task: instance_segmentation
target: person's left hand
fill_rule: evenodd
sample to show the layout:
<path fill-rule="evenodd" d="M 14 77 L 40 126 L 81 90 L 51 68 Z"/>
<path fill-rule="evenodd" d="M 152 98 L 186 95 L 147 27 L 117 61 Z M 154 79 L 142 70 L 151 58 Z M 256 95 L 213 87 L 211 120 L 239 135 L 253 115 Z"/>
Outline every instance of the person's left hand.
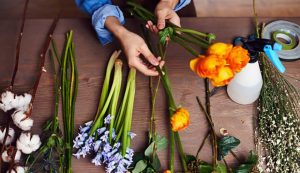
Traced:
<path fill-rule="evenodd" d="M 154 25 L 153 22 L 149 21 L 147 22 L 146 27 L 151 31 L 155 33 L 156 33 L 160 30 L 165 28 L 166 24 L 166 20 L 180 27 L 180 19 L 176 12 L 173 10 L 178 2 L 178 0 L 160 0 L 155 9 L 155 14 L 157 18 L 157 25 Z"/>

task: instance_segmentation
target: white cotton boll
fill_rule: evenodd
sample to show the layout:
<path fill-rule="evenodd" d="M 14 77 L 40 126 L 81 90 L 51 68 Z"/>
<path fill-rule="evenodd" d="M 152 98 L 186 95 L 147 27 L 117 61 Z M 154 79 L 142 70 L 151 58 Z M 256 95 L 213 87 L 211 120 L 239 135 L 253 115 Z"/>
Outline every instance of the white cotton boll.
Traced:
<path fill-rule="evenodd" d="M 8 135 L 5 142 L 5 145 L 7 145 L 11 144 L 14 138 L 15 134 L 15 132 L 13 128 L 9 128 Z M 3 129 L 0 129 L 0 142 L 2 145 L 5 137 L 6 129 L 6 128 L 5 129 L 1 130 Z"/>
<path fill-rule="evenodd" d="M 5 162 L 10 162 L 12 159 L 13 155 L 13 151 L 11 150 L 12 151 L 5 150 L 2 154 L 2 160 Z M 21 153 L 18 149 L 15 154 L 14 160 L 15 162 L 19 162 L 21 157 Z"/>
<path fill-rule="evenodd" d="M 39 148 L 41 144 L 40 137 L 37 135 L 31 135 L 31 133 L 22 133 L 17 141 L 17 148 L 23 152 L 25 154 L 29 154 L 35 151 Z"/>
<path fill-rule="evenodd" d="M 24 96 L 24 100 L 25 104 L 29 105 L 30 101 L 31 103 L 32 95 L 31 94 L 25 93 Z"/>
<path fill-rule="evenodd" d="M 13 109 L 12 104 L 13 101 L 14 103 L 14 96 L 15 96 L 12 92 L 8 91 L 7 91 L 5 92 L 4 92 L 1 94 L 0 107 L 4 112 L 6 112 L 12 109 Z"/>
<path fill-rule="evenodd" d="M 9 170 L 5 173 L 24 173 L 28 170 L 26 169 L 28 168 L 20 166 L 16 166 L 16 167 L 11 170 L 12 171 Z"/>
<path fill-rule="evenodd" d="M 15 125 L 21 129 L 25 131 L 26 131 L 30 130 L 33 125 L 33 121 L 30 117 L 26 117 L 28 116 L 22 111 L 16 111 L 12 114 L 12 118 Z"/>
<path fill-rule="evenodd" d="M 28 110 L 32 97 L 30 94 L 26 93 L 23 95 L 18 96 L 18 104 L 15 108 L 18 110 L 24 111 L 24 112 Z"/>

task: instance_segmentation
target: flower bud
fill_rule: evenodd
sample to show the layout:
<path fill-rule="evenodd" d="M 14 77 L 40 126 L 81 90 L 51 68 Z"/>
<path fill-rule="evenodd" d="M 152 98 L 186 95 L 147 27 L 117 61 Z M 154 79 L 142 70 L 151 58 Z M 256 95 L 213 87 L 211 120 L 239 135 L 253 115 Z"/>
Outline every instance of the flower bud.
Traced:
<path fill-rule="evenodd" d="M 39 148 L 41 144 L 40 137 L 37 135 L 32 135 L 32 134 L 28 132 L 29 133 L 22 133 L 17 141 L 17 148 L 23 152 L 25 154 L 29 154 L 35 151 Z"/>
<path fill-rule="evenodd" d="M 12 114 L 12 118 L 15 125 L 21 129 L 25 131 L 26 131 L 30 130 L 33 125 L 33 120 L 29 117 L 28 116 L 25 112 L 21 111 L 16 111 Z"/>
<path fill-rule="evenodd" d="M 182 108 L 178 108 L 174 114 L 172 115 L 171 120 L 171 127 L 174 132 L 178 132 L 177 131 L 185 129 L 189 124 L 190 120 L 189 113 L 186 109 Z"/>

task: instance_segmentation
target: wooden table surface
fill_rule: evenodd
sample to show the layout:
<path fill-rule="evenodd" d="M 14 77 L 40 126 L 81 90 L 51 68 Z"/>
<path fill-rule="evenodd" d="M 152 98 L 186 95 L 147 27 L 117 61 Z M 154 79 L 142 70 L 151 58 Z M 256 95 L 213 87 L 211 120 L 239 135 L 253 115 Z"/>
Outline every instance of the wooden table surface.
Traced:
<path fill-rule="evenodd" d="M 79 90 L 77 99 L 75 121 L 76 129 L 85 122 L 93 119 L 102 85 L 105 69 L 109 56 L 115 49 L 119 49 L 119 44 L 100 45 L 88 19 L 61 19 L 53 36 L 61 49 L 64 39 L 64 34 L 71 28 L 74 32 L 74 39 L 76 51 L 79 76 Z M 198 107 L 195 96 L 199 96 L 204 102 L 204 89 L 203 80 L 197 77 L 189 68 L 189 60 L 193 57 L 178 45 L 172 44 L 168 47 L 166 65 L 169 70 L 170 78 L 176 102 L 189 110 L 191 115 L 191 122 L 189 127 L 180 133 L 185 153 L 195 154 L 208 129 L 208 125 L 203 114 Z M 240 139 L 241 143 L 235 151 L 243 158 L 251 150 L 255 148 L 253 127 L 255 116 L 255 105 L 240 105 L 233 102 L 229 99 L 225 91 L 220 91 L 211 98 L 213 120 L 217 129 L 226 128 L 230 134 Z M 21 48 L 21 56 L 19 70 L 15 82 L 16 91 L 21 92 L 28 90 L 32 86 L 39 64 L 39 53 L 47 31 L 51 23 L 51 19 L 31 19 L 26 21 L 24 35 Z M 192 28 L 200 31 L 216 33 L 218 41 L 231 42 L 235 36 L 246 36 L 253 32 L 254 25 L 251 18 L 182 18 L 182 26 Z M 131 142 L 135 151 L 142 151 L 147 144 L 147 132 L 149 125 L 150 108 L 148 82 L 148 78 L 138 72 L 132 131 L 138 136 Z M 0 19 L 0 90 L 8 86 L 13 70 L 16 40 L 20 25 L 20 20 L 8 20 Z M 40 134 L 42 125 L 54 113 L 53 77 L 49 59 L 47 59 L 46 66 L 47 72 L 43 74 L 37 93 L 32 117 L 35 121 L 33 131 Z M 168 136 L 167 120 L 168 114 L 163 90 L 161 87 L 157 103 L 157 130 L 160 135 Z M 300 89 L 300 61 L 283 63 L 287 69 L 286 74 L 295 86 Z M 90 172 L 104 172 L 101 167 L 96 167 L 90 163 L 88 159 L 76 160 L 74 157 L 73 166 L 75 173 Z M 210 161 L 211 156 L 210 146 L 206 144 L 200 156 L 201 160 Z M 139 32 L 139 25 L 136 20 L 128 19 L 126 24 L 131 30 Z M 168 159 L 167 150 L 159 153 L 163 169 L 167 168 Z M 300 24 L 300 18 L 285 18 L 288 20 Z M 235 161 L 232 156 L 227 156 L 227 161 L 233 165 Z M 0 120 L 3 125 L 3 113 L 0 113 Z M 126 68 L 122 71 L 127 75 L 128 69 L 124 62 Z M 261 21 L 270 21 L 275 19 L 265 18 Z M 178 158 L 175 165 L 179 165 Z"/>

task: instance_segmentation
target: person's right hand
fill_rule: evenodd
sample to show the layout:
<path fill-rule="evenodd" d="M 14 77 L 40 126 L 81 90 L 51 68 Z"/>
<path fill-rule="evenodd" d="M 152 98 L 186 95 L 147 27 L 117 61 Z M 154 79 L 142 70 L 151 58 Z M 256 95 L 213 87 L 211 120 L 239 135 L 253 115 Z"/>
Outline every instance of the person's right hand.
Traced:
<path fill-rule="evenodd" d="M 178 0 L 160 0 L 155 9 L 155 14 L 157 18 L 157 23 L 155 26 L 152 21 L 147 21 L 146 27 L 153 32 L 156 33 L 160 30 L 164 29 L 166 25 L 166 21 L 168 21 L 180 27 L 180 19 L 176 12 L 173 10 L 178 2 Z"/>
<path fill-rule="evenodd" d="M 155 65 L 156 66 L 160 65 L 160 67 L 162 67 L 164 63 L 163 61 L 160 62 L 161 58 L 159 57 L 157 58 L 152 54 L 147 45 L 141 37 L 136 34 L 129 31 L 123 26 L 120 23 L 116 18 L 111 16 L 106 19 L 105 26 L 107 28 L 117 37 L 121 44 L 128 61 L 129 66 L 135 68 L 141 72 L 142 73 L 148 76 L 156 76 L 160 74 L 156 71 Z M 145 57 L 146 63 L 145 61 L 141 59 L 141 56 Z"/>
<path fill-rule="evenodd" d="M 129 66 L 135 68 L 144 74 L 148 76 L 155 76 L 159 75 L 159 74 L 154 66 L 158 66 L 159 65 L 162 67 L 164 63 L 162 60 L 160 63 L 160 58 L 161 57 L 157 58 L 152 54 L 144 40 L 138 35 L 127 30 L 125 32 L 120 35 L 119 39 L 121 44 L 122 44 L 123 49 L 128 61 Z M 149 62 L 148 64 L 144 62 L 141 58 L 141 56 L 145 57 L 145 59 Z"/>

